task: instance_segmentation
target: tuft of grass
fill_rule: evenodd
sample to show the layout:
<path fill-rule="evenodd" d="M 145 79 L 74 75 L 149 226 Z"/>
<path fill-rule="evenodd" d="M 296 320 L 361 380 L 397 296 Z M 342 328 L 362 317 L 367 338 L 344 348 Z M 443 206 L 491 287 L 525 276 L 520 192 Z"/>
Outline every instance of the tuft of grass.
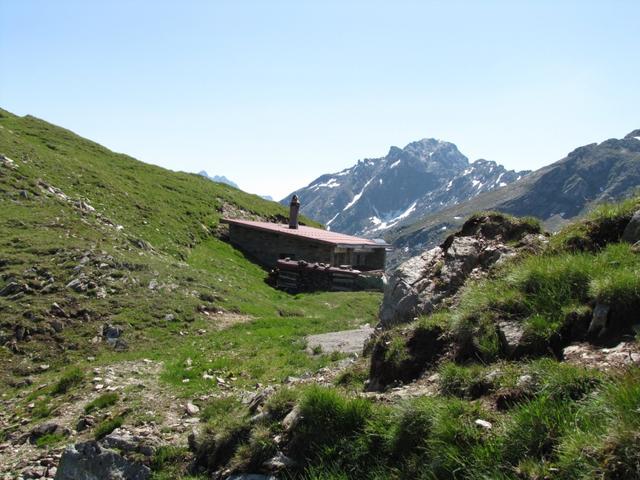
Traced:
<path fill-rule="evenodd" d="M 600 204 L 588 213 L 585 218 L 569 225 L 551 238 L 550 247 L 553 251 L 597 251 L 609 244 L 619 241 L 626 225 L 633 215 L 640 207 L 640 195 L 620 202 Z"/>
<path fill-rule="evenodd" d="M 122 416 L 117 416 L 110 419 L 105 420 L 96 426 L 93 433 L 96 440 L 99 440 L 110 434 L 112 432 L 123 425 L 124 419 Z"/>
<path fill-rule="evenodd" d="M 370 402 L 360 398 L 346 398 L 333 389 L 313 387 L 306 391 L 300 404 L 301 414 L 301 420 L 289 447 L 300 457 L 305 458 L 329 456 L 340 451 L 341 448 L 347 448 L 347 444 L 355 437 L 364 430 L 372 408 Z"/>
<path fill-rule="evenodd" d="M 66 393 L 70 389 L 80 384 L 84 380 L 84 376 L 83 371 L 76 367 L 65 372 L 62 376 L 54 386 L 52 392 L 53 395 L 60 395 Z"/>
<path fill-rule="evenodd" d="M 86 405 L 85 404 L 84 410 L 87 414 L 97 410 L 103 409 L 113 405 L 119 400 L 119 395 L 115 392 L 109 392 L 104 394 L 103 394 L 93 400 Z"/>
<path fill-rule="evenodd" d="M 441 393 L 445 395 L 454 396 L 461 398 L 466 398 L 475 399 L 487 394 L 493 385 L 485 379 L 486 368 L 477 364 L 467 365 L 469 366 L 458 365 L 452 362 L 446 362 L 439 369 L 439 381 Z"/>
<path fill-rule="evenodd" d="M 36 402 L 34 407 L 31 412 L 32 417 L 35 418 L 40 419 L 49 417 L 51 415 L 53 408 L 51 404 L 50 400 L 46 399 L 41 399 Z"/>
<path fill-rule="evenodd" d="M 156 449 L 151 460 L 151 467 L 153 472 L 163 472 L 164 474 L 168 474 L 167 470 L 169 469 L 173 470 L 173 467 L 186 463 L 190 457 L 189 450 L 185 447 L 172 446 L 168 445 L 164 445 Z"/>
<path fill-rule="evenodd" d="M 46 434 L 40 437 L 36 441 L 36 446 L 39 448 L 45 448 L 56 445 L 60 443 L 66 439 L 63 435 L 54 433 L 49 433 L 51 434 Z"/>
<path fill-rule="evenodd" d="M 282 420 L 293 408 L 298 400 L 300 395 L 300 391 L 290 387 L 285 387 L 277 390 L 274 394 L 269 397 L 265 403 L 264 410 L 269 413 L 273 420 L 278 421 Z"/>
<path fill-rule="evenodd" d="M 208 425 L 212 430 L 224 428 L 227 421 L 233 421 L 238 418 L 244 418 L 248 416 L 248 409 L 236 397 L 228 396 L 229 397 L 214 398 L 208 401 L 202 409 L 200 413 L 200 420 Z"/>

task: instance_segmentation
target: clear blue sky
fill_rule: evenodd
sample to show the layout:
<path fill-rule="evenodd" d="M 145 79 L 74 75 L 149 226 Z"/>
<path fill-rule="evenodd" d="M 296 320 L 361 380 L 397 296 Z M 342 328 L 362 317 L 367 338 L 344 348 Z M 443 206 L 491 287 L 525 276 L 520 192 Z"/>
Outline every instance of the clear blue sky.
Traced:
<path fill-rule="evenodd" d="M 0 106 L 18 114 L 32 114 L 73 130 L 110 148 L 171 169 L 227 175 L 249 191 L 279 198 L 321 174 L 346 168 L 360 158 L 386 155 L 390 145 L 400 146 L 427 136 L 453 141 L 471 160 L 484 157 L 518 169 L 533 169 L 557 160 L 578 145 L 621 136 L 640 126 L 640 1 L 386 1 L 130 1 L 0 0 Z"/>

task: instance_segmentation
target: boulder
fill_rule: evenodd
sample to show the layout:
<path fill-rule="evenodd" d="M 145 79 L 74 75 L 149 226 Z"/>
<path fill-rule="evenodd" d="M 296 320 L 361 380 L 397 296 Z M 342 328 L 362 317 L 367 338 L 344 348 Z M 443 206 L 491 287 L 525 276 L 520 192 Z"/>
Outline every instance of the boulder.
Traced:
<path fill-rule="evenodd" d="M 296 405 L 285 417 L 282 421 L 282 426 L 284 431 L 289 431 L 295 428 L 298 423 L 301 420 L 302 416 L 300 408 Z"/>
<path fill-rule="evenodd" d="M 148 466 L 127 459 L 114 450 L 104 448 L 94 441 L 89 441 L 84 443 L 79 443 L 74 446 L 69 446 L 63 453 L 56 473 L 55 480 L 110 480 L 114 479 L 125 480 L 148 480 L 152 474 Z"/>
<path fill-rule="evenodd" d="M 388 326 L 409 321 L 422 312 L 432 311 L 433 306 L 430 301 L 433 291 L 432 286 L 427 284 L 418 285 L 420 281 L 441 262 L 444 253 L 439 246 L 418 256 L 411 258 L 399 266 L 390 277 L 385 290 L 379 314 L 380 323 L 384 326 Z M 420 286 L 424 287 L 420 291 Z"/>
<path fill-rule="evenodd" d="M 524 335 L 524 327 L 521 322 L 507 321 L 502 321 L 498 323 L 498 334 L 505 352 L 507 356 L 511 358 L 518 357 L 523 346 L 522 343 Z"/>
<path fill-rule="evenodd" d="M 622 240 L 629 243 L 634 244 L 640 240 L 640 210 L 637 210 L 625 228 L 622 236 Z"/>
<path fill-rule="evenodd" d="M 467 220 L 458 232 L 450 236 L 439 246 L 410 259 L 400 265 L 388 280 L 379 314 L 380 325 L 385 328 L 404 322 L 412 321 L 417 316 L 431 313 L 443 301 L 455 295 L 468 278 L 475 278 L 483 275 L 496 264 L 516 255 L 519 251 L 538 252 L 548 243 L 548 237 L 540 232 L 540 227 L 533 222 L 523 221 L 494 211 L 480 215 L 476 215 Z"/>

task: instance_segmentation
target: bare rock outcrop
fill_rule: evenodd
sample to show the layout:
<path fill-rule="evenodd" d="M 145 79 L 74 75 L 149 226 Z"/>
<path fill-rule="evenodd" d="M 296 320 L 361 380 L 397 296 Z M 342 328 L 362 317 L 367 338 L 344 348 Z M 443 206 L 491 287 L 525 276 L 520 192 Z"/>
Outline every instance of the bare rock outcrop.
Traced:
<path fill-rule="evenodd" d="M 56 480 L 75 480 L 79 479 L 96 480 L 120 479 L 125 480 L 145 480 L 150 478 L 151 472 L 147 466 L 128 460 L 116 451 L 102 447 L 95 441 L 84 442 L 68 447 L 64 453 L 57 469 Z"/>
<path fill-rule="evenodd" d="M 459 232 L 447 238 L 443 244 L 406 261 L 392 274 L 387 285 L 379 314 L 381 326 L 386 328 L 396 324 L 410 321 L 420 315 L 431 313 L 442 301 L 455 295 L 467 279 L 481 277 L 494 265 L 516 255 L 519 250 L 538 250 L 547 242 L 547 238 L 540 232 L 540 227 L 532 222 L 522 221 L 494 212 L 473 217 L 467 221 Z"/>

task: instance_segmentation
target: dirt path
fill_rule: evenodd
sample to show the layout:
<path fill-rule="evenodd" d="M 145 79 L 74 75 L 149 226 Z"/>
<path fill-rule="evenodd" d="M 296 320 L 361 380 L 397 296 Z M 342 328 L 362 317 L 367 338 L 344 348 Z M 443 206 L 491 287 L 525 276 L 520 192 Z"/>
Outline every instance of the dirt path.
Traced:
<path fill-rule="evenodd" d="M 306 338 L 308 346 L 308 350 L 314 353 L 331 353 L 335 352 L 346 353 L 361 353 L 363 349 L 365 342 L 370 338 L 374 331 L 374 329 L 368 325 L 364 325 L 358 329 L 341 331 L 307 336 Z"/>

